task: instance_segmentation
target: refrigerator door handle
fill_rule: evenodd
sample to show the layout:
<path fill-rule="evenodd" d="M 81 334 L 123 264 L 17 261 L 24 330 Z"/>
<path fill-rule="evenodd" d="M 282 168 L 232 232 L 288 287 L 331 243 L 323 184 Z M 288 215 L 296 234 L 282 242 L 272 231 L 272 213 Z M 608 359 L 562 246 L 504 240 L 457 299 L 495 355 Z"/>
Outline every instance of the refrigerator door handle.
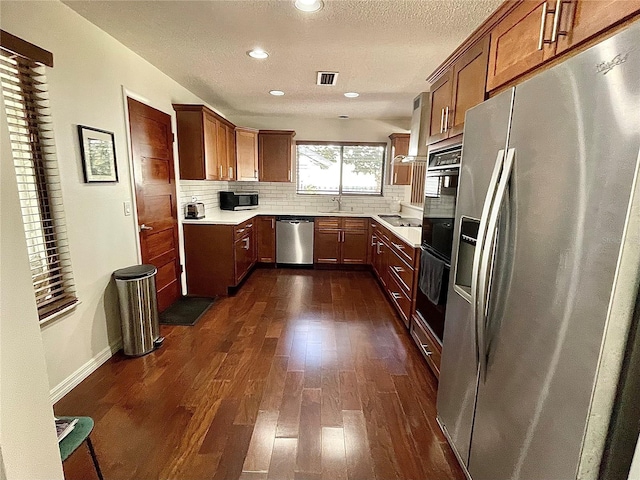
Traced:
<path fill-rule="evenodd" d="M 488 349 L 486 344 L 488 292 L 488 281 L 491 277 L 490 267 L 497 231 L 497 224 L 502 204 L 504 200 L 512 170 L 515 156 L 515 148 L 510 148 L 505 159 L 495 197 L 488 220 L 487 233 L 483 247 L 484 253 L 482 257 L 478 278 L 478 287 L 477 291 L 478 297 L 477 305 L 480 307 L 477 310 L 478 315 L 477 319 L 479 344 L 481 345 L 479 361 L 480 365 L 481 379 L 486 375 L 486 366 Z"/>
<path fill-rule="evenodd" d="M 505 152 L 503 148 L 498 152 L 493 171 L 490 180 L 488 189 L 483 206 L 480 221 L 472 267 L 471 286 L 471 302 L 472 316 L 476 332 L 475 338 L 476 356 L 478 363 L 484 348 L 483 337 L 478 320 L 478 279 L 484 243 L 487 232 L 487 227 L 488 219 L 496 192 L 500 175 L 504 160 Z"/>

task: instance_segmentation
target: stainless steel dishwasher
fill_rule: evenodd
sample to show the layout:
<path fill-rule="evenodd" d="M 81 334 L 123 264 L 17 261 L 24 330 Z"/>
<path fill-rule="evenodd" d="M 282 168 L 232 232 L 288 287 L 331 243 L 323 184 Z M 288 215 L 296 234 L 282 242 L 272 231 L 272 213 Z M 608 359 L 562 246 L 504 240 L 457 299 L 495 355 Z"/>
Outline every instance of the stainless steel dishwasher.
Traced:
<path fill-rule="evenodd" d="M 313 259 L 314 217 L 301 216 L 280 216 L 276 218 L 276 263 L 280 264 L 301 265 L 313 265 Z"/>

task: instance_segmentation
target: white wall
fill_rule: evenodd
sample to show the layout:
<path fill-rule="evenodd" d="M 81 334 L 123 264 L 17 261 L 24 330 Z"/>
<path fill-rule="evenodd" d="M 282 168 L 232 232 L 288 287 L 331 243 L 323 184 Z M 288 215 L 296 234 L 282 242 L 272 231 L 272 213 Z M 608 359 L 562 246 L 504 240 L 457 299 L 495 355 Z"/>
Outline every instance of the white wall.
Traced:
<path fill-rule="evenodd" d="M 57 443 L 52 409 L 49 399 L 49 390 L 42 339 L 38 323 L 37 309 L 33 293 L 27 251 L 22 224 L 17 186 L 5 117 L 0 115 L 0 182 L 0 371 L 0 476 L 9 479 L 62 479 L 63 475 Z M 0 97 L 0 110 L 4 112 L 4 105 Z"/>
<path fill-rule="evenodd" d="M 152 106 L 173 115 L 172 103 L 202 103 L 201 100 L 134 53 L 60 2 L 2 2 L 0 24 L 2 29 L 51 51 L 54 56 L 54 67 L 47 72 L 67 222 L 71 257 L 78 296 L 81 303 L 74 311 L 43 326 L 42 331 L 50 387 L 57 393 L 63 393 L 74 373 L 85 373 L 111 355 L 110 345 L 117 345 L 121 337 L 116 293 L 110 280 L 113 270 L 137 263 L 137 234 L 133 216 L 123 216 L 123 201 L 132 199 L 122 86 L 148 99 Z M 119 180 L 117 184 L 84 184 L 76 130 L 78 123 L 114 132 Z"/>
<path fill-rule="evenodd" d="M 636 450 L 630 470 L 628 480 L 640 480 L 640 438 L 636 446 Z"/>
<path fill-rule="evenodd" d="M 282 117 L 229 115 L 229 117 L 235 124 L 260 129 L 279 129 L 296 131 L 295 141 L 342 141 L 365 142 L 388 142 L 390 133 L 409 133 L 411 118 L 386 120 L 350 119 L 318 119 L 302 117 Z"/>

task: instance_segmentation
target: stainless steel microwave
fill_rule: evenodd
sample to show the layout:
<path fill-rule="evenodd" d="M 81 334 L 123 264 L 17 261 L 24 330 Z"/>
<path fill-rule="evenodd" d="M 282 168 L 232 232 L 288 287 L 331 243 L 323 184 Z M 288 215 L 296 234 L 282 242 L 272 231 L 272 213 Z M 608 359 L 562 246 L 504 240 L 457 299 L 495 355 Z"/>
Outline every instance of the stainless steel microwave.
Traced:
<path fill-rule="evenodd" d="M 226 191 L 219 191 L 220 203 L 220 209 L 225 210 L 243 210 L 254 209 L 258 207 L 258 192 L 243 192 L 239 193 Z"/>

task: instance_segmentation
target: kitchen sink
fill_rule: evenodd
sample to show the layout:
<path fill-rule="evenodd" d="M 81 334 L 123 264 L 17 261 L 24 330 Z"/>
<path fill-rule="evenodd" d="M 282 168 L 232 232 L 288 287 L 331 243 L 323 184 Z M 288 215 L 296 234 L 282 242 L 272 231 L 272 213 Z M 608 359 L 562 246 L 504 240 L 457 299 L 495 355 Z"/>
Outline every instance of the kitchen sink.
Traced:
<path fill-rule="evenodd" d="M 402 217 L 399 215 L 382 214 L 378 215 L 382 220 L 388 223 L 393 226 L 400 227 L 422 227 L 422 220 L 418 218 L 410 218 Z"/>

